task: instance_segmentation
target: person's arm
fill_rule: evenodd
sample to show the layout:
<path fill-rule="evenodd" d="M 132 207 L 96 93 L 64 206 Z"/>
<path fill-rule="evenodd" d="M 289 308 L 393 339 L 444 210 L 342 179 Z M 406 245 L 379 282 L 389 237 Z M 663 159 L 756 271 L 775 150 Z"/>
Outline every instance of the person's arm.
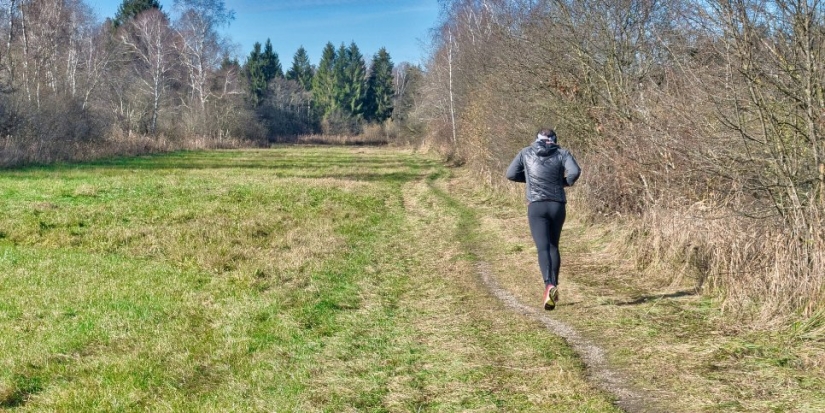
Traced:
<path fill-rule="evenodd" d="M 580 176 L 581 170 L 575 159 L 571 153 L 567 152 L 564 162 L 565 174 L 565 182 L 566 186 L 573 186 L 576 181 Z"/>
<path fill-rule="evenodd" d="M 526 178 L 524 168 L 521 150 L 515 157 L 509 166 L 506 172 L 506 179 L 516 182 L 526 182 Z"/>

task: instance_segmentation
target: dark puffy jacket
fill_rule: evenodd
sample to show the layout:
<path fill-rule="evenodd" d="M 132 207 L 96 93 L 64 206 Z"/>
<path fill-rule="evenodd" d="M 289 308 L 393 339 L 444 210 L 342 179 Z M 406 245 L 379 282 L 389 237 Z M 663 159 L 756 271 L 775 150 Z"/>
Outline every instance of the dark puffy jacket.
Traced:
<path fill-rule="evenodd" d="M 538 140 L 518 153 L 509 166 L 506 173 L 507 179 L 517 182 L 526 182 L 526 197 L 528 202 L 547 201 L 566 202 L 564 187 L 572 186 L 579 177 L 581 172 L 579 166 L 570 152 L 554 143 L 542 140 Z"/>

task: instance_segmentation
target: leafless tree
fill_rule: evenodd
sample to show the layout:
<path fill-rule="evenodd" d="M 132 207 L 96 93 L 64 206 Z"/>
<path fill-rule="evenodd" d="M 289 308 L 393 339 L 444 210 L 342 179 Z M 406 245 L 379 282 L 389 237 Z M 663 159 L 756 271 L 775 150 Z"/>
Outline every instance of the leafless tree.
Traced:
<path fill-rule="evenodd" d="M 154 9 L 149 9 L 127 23 L 121 32 L 120 39 L 132 59 L 132 66 L 138 79 L 143 84 L 143 89 L 150 99 L 150 117 L 148 130 L 150 134 L 155 134 L 157 130 L 158 118 L 162 103 L 171 82 L 171 76 L 177 67 L 179 57 L 177 44 L 180 40 L 170 26 L 168 19 L 161 11 Z"/>
<path fill-rule="evenodd" d="M 217 32 L 220 27 L 228 24 L 233 18 L 232 12 L 225 9 L 222 1 L 206 0 L 176 0 L 175 5 L 182 15 L 176 23 L 177 30 L 180 40 L 182 62 L 186 69 L 189 76 L 190 100 L 196 103 L 203 112 L 209 98 L 208 79 L 219 67 L 226 48 L 225 42 Z"/>

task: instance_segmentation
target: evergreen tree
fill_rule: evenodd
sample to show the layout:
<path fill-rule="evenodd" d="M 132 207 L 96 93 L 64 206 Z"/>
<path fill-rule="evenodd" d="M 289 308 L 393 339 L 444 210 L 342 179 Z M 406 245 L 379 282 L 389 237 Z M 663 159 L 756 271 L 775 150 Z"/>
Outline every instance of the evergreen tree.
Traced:
<path fill-rule="evenodd" d="M 365 116 L 368 120 L 381 122 L 387 119 L 392 115 L 393 107 L 394 90 L 393 65 L 389 54 L 383 46 L 373 58 L 370 73 L 367 82 L 367 92 L 365 100 Z"/>
<path fill-rule="evenodd" d="M 346 77 L 348 57 L 347 56 L 347 49 L 342 42 L 337 50 L 333 64 L 333 77 L 334 83 L 332 97 L 335 107 L 339 109 L 343 109 L 347 106 L 345 104 L 347 92 L 347 77 Z"/>
<path fill-rule="evenodd" d="M 251 101 L 256 106 L 260 104 L 266 96 L 269 83 L 276 78 L 283 78 L 282 68 L 277 53 L 274 52 L 271 42 L 268 38 L 263 49 L 259 41 L 255 43 L 244 67 L 244 72 L 247 83 L 247 87 Z"/>
<path fill-rule="evenodd" d="M 301 46 L 294 55 L 292 67 L 286 72 L 286 78 L 290 80 L 294 80 L 300 84 L 304 89 L 308 91 L 312 90 L 313 69 L 310 63 L 308 55 L 305 49 Z"/>
<path fill-rule="evenodd" d="M 344 52 L 342 79 L 340 83 L 341 91 L 341 105 L 347 113 L 353 116 L 358 117 L 362 115 L 366 89 L 366 67 L 364 59 L 357 45 L 353 42 Z"/>
<path fill-rule="evenodd" d="M 135 17 L 144 11 L 154 8 L 161 11 L 162 7 L 157 0 L 123 0 L 123 3 L 120 5 L 113 21 L 114 27 L 118 27 L 130 19 Z"/>
<path fill-rule="evenodd" d="M 283 74 L 282 67 L 277 53 L 273 49 L 270 39 L 267 39 L 263 52 L 261 56 L 263 73 L 264 73 L 264 77 L 267 83 L 277 77 L 282 78 Z"/>
<path fill-rule="evenodd" d="M 240 64 L 237 58 L 231 58 L 228 56 L 224 56 L 223 60 L 221 62 L 220 70 L 240 69 Z"/>
<path fill-rule="evenodd" d="M 256 106 L 262 102 L 267 88 L 267 81 L 264 69 L 263 54 L 261 51 L 261 44 L 256 42 L 244 66 L 244 74 L 246 81 L 247 88 L 251 102 Z"/>
<path fill-rule="evenodd" d="M 325 116 L 337 109 L 335 94 L 337 87 L 337 77 L 335 73 L 335 67 L 337 59 L 336 52 L 332 43 L 328 42 L 322 52 L 322 56 L 315 74 L 312 81 L 312 89 L 313 99 L 319 111 Z"/>

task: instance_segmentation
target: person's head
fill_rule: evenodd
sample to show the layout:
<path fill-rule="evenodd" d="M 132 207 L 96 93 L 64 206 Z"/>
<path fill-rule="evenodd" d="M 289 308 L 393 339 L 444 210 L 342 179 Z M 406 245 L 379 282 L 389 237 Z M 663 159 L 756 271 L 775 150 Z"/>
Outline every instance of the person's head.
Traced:
<path fill-rule="evenodd" d="M 551 128 L 543 128 L 539 130 L 537 135 L 537 139 L 548 140 L 553 143 L 557 143 L 557 137 L 555 131 Z"/>

